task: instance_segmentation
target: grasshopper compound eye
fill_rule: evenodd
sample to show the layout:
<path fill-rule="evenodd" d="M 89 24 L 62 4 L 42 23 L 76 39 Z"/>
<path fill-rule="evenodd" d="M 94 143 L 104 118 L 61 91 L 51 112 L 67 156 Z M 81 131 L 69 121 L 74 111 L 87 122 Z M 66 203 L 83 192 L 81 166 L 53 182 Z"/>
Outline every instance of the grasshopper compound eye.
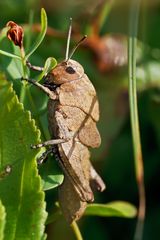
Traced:
<path fill-rule="evenodd" d="M 70 66 L 66 68 L 65 71 L 70 74 L 74 74 L 76 72 L 73 68 L 73 67 Z"/>

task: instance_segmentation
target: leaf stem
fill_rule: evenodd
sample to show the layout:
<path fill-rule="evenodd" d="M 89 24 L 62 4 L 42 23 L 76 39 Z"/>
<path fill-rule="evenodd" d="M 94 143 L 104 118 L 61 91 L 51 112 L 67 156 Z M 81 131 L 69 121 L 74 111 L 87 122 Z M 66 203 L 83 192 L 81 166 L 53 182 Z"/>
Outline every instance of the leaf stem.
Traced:
<path fill-rule="evenodd" d="M 140 0 L 132 0 L 131 8 L 130 23 L 130 34 L 128 44 L 128 52 L 129 70 L 128 68 L 129 74 L 129 97 L 130 107 L 131 127 L 132 131 L 133 147 L 134 152 L 135 170 L 137 183 L 138 187 L 139 197 L 139 207 L 137 224 L 134 239 L 138 240 L 142 239 L 143 235 L 143 228 L 145 216 L 145 201 L 146 203 L 145 197 L 144 176 L 144 172 L 143 161 L 141 145 L 140 135 L 139 122 L 138 114 L 137 99 L 136 78 L 136 47 L 137 41 L 136 37 L 137 33 L 138 20 L 139 12 Z"/>
<path fill-rule="evenodd" d="M 74 220 L 71 225 L 70 225 L 75 235 L 77 240 L 83 240 L 81 233 L 77 224 Z"/>
<path fill-rule="evenodd" d="M 23 77 L 26 78 L 27 78 L 27 70 L 26 66 L 25 53 L 23 45 L 20 49 L 21 58 L 21 62 L 23 73 Z M 21 86 L 20 95 L 20 102 L 23 103 L 24 103 L 24 101 L 26 93 L 26 84 L 23 82 Z"/>

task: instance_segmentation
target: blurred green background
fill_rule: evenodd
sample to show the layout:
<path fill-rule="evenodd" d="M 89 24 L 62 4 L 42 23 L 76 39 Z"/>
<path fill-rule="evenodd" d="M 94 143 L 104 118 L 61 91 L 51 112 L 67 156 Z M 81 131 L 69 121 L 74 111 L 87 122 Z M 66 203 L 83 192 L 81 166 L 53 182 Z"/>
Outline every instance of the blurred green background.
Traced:
<path fill-rule="evenodd" d="M 71 45 L 73 46 L 82 34 L 88 34 L 88 39 L 94 40 L 85 44 L 78 49 L 72 58 L 81 63 L 90 79 L 96 88 L 100 103 L 101 118 L 98 125 L 102 138 L 102 144 L 100 148 L 92 151 L 92 155 L 93 163 L 105 181 L 107 188 L 105 192 L 96 195 L 96 202 L 100 202 L 104 203 L 116 200 L 122 200 L 129 201 L 138 207 L 138 195 L 135 174 L 132 141 L 130 123 L 128 97 L 128 82 L 127 75 L 128 73 L 126 59 L 127 51 L 127 41 L 130 1 L 125 0 L 113 1 L 110 7 L 111 1 L 73 0 L 8 0 L 0 2 L 1 15 L 0 28 L 3 28 L 9 20 L 15 21 L 19 24 L 28 24 L 29 20 L 35 23 L 40 23 L 40 10 L 43 6 L 47 12 L 48 20 L 48 25 L 52 28 L 48 31 L 44 41 L 30 60 L 34 65 L 43 65 L 47 57 L 53 56 L 59 61 L 63 59 L 65 55 L 66 37 L 69 21 L 69 17 L 73 18 L 73 39 Z M 141 135 L 144 164 L 146 199 L 147 208 L 144 229 L 144 240 L 159 239 L 160 219 L 160 196 L 159 192 L 160 178 L 160 70 L 160 2 L 155 0 L 153 1 L 141 1 L 140 15 L 139 24 L 137 58 L 138 56 L 137 69 L 138 103 Z M 132 220 L 117 218 L 83 217 L 79 223 L 84 239 L 120 240 L 129 240 L 133 238 L 136 222 L 136 218 Z M 48 234 L 48 239 L 74 239 L 73 233 L 64 221 L 60 220 L 53 225 L 50 225 L 47 230 Z M 6 71 L 10 60 L 2 56 L 0 58 L 0 66 L 2 71 Z M 34 41 L 34 37 L 39 32 L 38 28 L 35 24 L 30 33 L 30 42 Z M 44 128 L 44 135 L 48 136 L 46 117 L 46 112 L 41 118 Z M 34 95 L 37 107 L 40 107 L 43 101 L 37 97 L 39 93 L 33 90 Z M 52 202 L 56 196 L 55 190 L 47 193 L 47 199 Z M 34 112 L 31 106 L 26 101 L 25 107 L 31 111 L 34 118 Z M 9 80 L 12 79 L 10 70 L 6 74 Z M 14 86 L 18 93 L 18 83 L 14 82 Z M 107 11 L 102 11 L 105 5 Z M 104 18 L 101 22 L 102 13 Z M 99 25 L 99 22 L 104 23 Z"/>

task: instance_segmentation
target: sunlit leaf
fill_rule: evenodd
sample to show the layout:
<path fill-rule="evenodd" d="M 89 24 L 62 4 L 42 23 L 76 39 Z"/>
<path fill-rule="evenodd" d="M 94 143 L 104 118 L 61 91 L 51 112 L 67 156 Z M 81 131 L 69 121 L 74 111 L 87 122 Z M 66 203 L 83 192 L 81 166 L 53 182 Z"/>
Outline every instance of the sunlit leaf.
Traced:
<path fill-rule="evenodd" d="M 105 204 L 88 204 L 87 208 L 85 212 L 85 215 L 91 215 L 107 217 L 120 217 L 131 218 L 135 217 L 137 212 L 135 207 L 131 204 L 126 202 L 118 201 L 114 201 L 116 202 L 112 202 Z"/>
<path fill-rule="evenodd" d="M 39 81 L 49 72 L 57 65 L 57 62 L 55 58 L 51 57 L 47 58 L 47 59 L 45 63 L 44 68 L 42 72 L 38 77 L 38 81 Z"/>

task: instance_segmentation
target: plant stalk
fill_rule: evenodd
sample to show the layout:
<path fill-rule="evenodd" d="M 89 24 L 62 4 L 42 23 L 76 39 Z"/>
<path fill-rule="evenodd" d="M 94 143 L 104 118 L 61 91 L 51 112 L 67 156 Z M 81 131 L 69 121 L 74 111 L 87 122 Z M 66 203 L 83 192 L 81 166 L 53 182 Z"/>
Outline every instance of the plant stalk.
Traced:
<path fill-rule="evenodd" d="M 83 240 L 81 233 L 77 224 L 74 220 L 71 225 L 70 225 L 75 235 L 77 240 Z"/>
<path fill-rule="evenodd" d="M 135 170 L 139 196 L 139 202 L 138 217 L 137 224 L 135 232 L 134 240 L 141 240 L 143 236 L 143 230 L 145 215 L 145 207 L 146 203 L 145 197 L 144 176 L 144 172 L 143 161 L 141 145 L 140 135 L 139 120 L 138 114 L 137 99 L 136 77 L 136 59 L 137 31 L 139 12 L 140 0 L 132 0 L 131 8 L 130 25 L 130 34 L 128 44 L 128 52 L 129 70 L 128 68 L 129 74 L 129 96 L 130 108 L 131 126 L 132 132 L 133 148 L 134 152 Z"/>

